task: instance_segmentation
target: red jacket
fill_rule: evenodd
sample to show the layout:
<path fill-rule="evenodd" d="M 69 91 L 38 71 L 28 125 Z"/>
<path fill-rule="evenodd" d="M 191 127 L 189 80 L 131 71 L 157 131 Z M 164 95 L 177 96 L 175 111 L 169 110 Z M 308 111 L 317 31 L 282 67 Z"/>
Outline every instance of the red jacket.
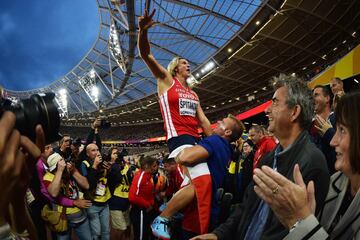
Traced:
<path fill-rule="evenodd" d="M 253 167 L 254 170 L 258 165 L 260 161 L 267 153 L 271 151 L 276 147 L 276 143 L 273 137 L 268 136 L 264 136 L 256 145 L 257 145 L 257 149 L 254 156 Z"/>
<path fill-rule="evenodd" d="M 155 190 L 153 181 L 151 173 L 146 172 L 142 170 L 136 172 L 129 190 L 129 199 L 130 203 L 138 207 L 143 208 L 149 208 L 149 207 L 154 205 L 154 192 Z"/>

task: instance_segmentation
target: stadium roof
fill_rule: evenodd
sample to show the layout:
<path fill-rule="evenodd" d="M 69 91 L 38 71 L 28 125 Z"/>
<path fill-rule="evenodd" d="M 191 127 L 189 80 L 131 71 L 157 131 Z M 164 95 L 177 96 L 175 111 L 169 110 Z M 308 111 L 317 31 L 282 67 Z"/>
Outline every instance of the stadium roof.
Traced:
<path fill-rule="evenodd" d="M 162 121 L 156 95 L 156 82 L 139 57 L 136 44 L 137 38 L 137 17 L 143 14 L 144 8 L 156 9 L 155 20 L 157 24 L 150 30 L 149 35 L 153 54 L 164 67 L 175 55 L 187 58 L 191 64 L 193 74 L 197 81 L 195 89 L 201 100 L 202 107 L 209 118 L 215 119 L 226 112 L 242 111 L 269 99 L 271 91 L 268 87 L 268 82 L 271 77 L 281 72 L 299 74 L 306 77 L 334 62 L 341 56 L 359 43 L 360 13 L 360 1 L 354 0 L 342 1 L 320 0 L 290 0 L 286 1 L 276 0 L 214 0 L 210 1 L 200 0 L 195 1 L 159 0 L 111 0 L 98 0 L 100 23 L 99 35 L 92 48 L 74 68 L 62 78 L 43 88 L 23 92 L 7 91 L 10 96 L 25 98 L 36 92 L 54 91 L 58 97 L 58 103 L 65 113 L 63 118 L 66 125 L 87 125 L 101 111 L 117 125 L 140 124 Z"/>

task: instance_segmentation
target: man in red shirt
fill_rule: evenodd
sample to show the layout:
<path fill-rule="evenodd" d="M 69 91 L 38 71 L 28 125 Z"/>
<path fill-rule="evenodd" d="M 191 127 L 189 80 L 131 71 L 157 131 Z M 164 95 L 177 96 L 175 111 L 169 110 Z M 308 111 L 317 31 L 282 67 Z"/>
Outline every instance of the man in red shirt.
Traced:
<path fill-rule="evenodd" d="M 165 195 L 169 200 L 172 196 L 172 195 L 176 193 L 180 188 L 184 178 L 181 166 L 176 163 L 174 159 L 175 158 L 167 158 L 163 160 L 164 165 L 164 169 L 167 173 L 168 185 L 166 189 Z"/>
<path fill-rule="evenodd" d="M 154 191 L 155 191 L 154 181 L 151 175 L 157 171 L 157 166 L 156 159 L 151 157 L 145 157 L 140 159 L 141 170 L 135 173 L 134 177 L 131 184 L 129 192 L 129 200 L 132 205 L 130 213 L 130 218 L 133 225 L 134 231 L 134 239 L 149 239 L 152 235 L 150 229 L 150 224 L 153 219 L 152 214 L 155 201 Z"/>
<path fill-rule="evenodd" d="M 172 197 L 181 187 L 184 177 L 182 167 L 176 163 L 175 159 L 173 158 L 166 157 L 163 161 L 164 165 L 164 169 L 167 175 L 167 186 L 166 190 L 163 195 L 163 197 L 166 197 L 168 202 Z M 172 239 L 181 239 L 182 233 L 182 220 L 183 214 L 179 213 L 178 213 L 176 214 L 175 214 L 173 219 L 171 223 L 172 235 Z M 165 207 L 165 205 L 164 204 L 163 206 L 159 208 Z M 164 209 L 160 210 L 161 211 Z"/>
<path fill-rule="evenodd" d="M 249 136 L 254 143 L 256 144 L 257 148 L 256 152 L 255 152 L 253 164 L 253 169 L 255 169 L 258 165 L 260 161 L 268 152 L 272 151 L 276 147 L 276 143 L 273 137 L 268 136 L 264 135 L 265 131 L 263 127 L 258 125 L 255 125 L 250 128 L 249 132 Z"/>

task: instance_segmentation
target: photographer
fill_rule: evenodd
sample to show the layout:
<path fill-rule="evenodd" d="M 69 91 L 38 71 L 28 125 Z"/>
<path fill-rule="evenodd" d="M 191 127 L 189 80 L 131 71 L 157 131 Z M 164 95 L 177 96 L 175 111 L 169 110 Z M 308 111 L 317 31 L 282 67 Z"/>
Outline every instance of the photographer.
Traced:
<path fill-rule="evenodd" d="M 75 167 L 80 171 L 81 165 L 83 159 L 80 158 L 80 155 L 83 147 L 82 142 L 80 138 L 75 138 L 72 142 L 70 147 L 71 149 L 70 161 L 73 163 L 74 163 Z"/>
<path fill-rule="evenodd" d="M 100 152 L 102 148 L 102 145 L 99 133 L 99 129 L 101 126 L 102 120 L 100 118 L 96 118 L 96 120 L 92 123 L 90 132 L 89 133 L 86 140 L 86 145 L 93 143 L 95 137 L 96 146 L 97 145 L 99 149 Z"/>
<path fill-rule="evenodd" d="M 15 235 L 37 239 L 35 230 L 24 203 L 24 197 L 36 163 L 36 159 L 39 157 L 45 141 L 44 133 L 40 125 L 36 125 L 36 138 L 37 146 L 25 136 L 20 135 L 19 131 L 14 128 L 16 119 L 15 115 L 10 112 L 4 112 L 0 120 L 0 164 L 1 168 L 0 175 L 0 185 L 2 197 L 0 199 L 0 239 L 15 239 Z"/>
<path fill-rule="evenodd" d="M 51 197 L 56 198 L 60 195 L 68 198 L 74 200 L 74 207 L 66 207 L 65 211 L 68 223 L 68 230 L 61 233 L 57 233 L 57 240 L 66 239 L 70 239 L 71 229 L 73 229 L 80 240 L 86 240 L 91 238 L 89 224 L 85 209 L 91 207 L 91 201 L 79 198 L 79 189 L 78 185 L 83 189 L 89 189 L 89 184 L 87 179 L 78 172 L 71 162 L 66 163 L 62 157 L 59 154 L 55 153 L 48 157 L 47 161 L 49 170 L 44 176 L 44 182 Z M 59 205 L 52 201 L 53 206 L 58 212 L 62 212 L 65 206 Z"/>
<path fill-rule="evenodd" d="M 99 149 L 97 145 L 93 143 L 86 146 L 86 153 L 87 159 L 82 162 L 81 167 L 81 171 L 83 175 L 88 179 L 89 183 L 89 189 L 85 195 L 87 199 L 91 200 L 93 205 L 88 209 L 88 213 L 92 235 L 92 239 L 98 239 L 101 235 L 101 239 L 109 239 L 110 232 L 109 225 L 109 209 L 108 200 L 110 199 L 111 195 L 109 188 L 109 183 L 108 174 L 111 168 L 111 163 L 107 161 L 103 161 Z"/>
<path fill-rule="evenodd" d="M 131 228 L 130 227 L 130 220 L 129 211 L 130 205 L 128 197 L 129 193 L 129 189 L 130 185 L 127 173 L 129 169 L 129 165 L 125 165 L 123 157 L 116 147 L 113 147 L 109 149 L 108 159 L 112 164 L 112 171 L 111 172 L 114 180 L 112 185 L 109 186 L 112 196 L 109 202 L 112 229 L 111 230 L 111 239 L 130 239 Z"/>
<path fill-rule="evenodd" d="M 41 155 L 36 164 L 36 168 L 34 169 L 32 177 L 29 184 L 29 188 L 26 194 L 26 200 L 32 220 L 33 221 L 37 231 L 37 235 L 39 240 L 46 239 L 46 232 L 45 223 L 41 216 L 41 211 L 45 205 L 49 202 L 49 199 L 52 199 L 48 193 L 43 181 L 43 176 L 45 175 L 47 167 L 47 158 L 53 153 L 53 149 L 51 143 L 45 146 L 44 150 Z M 72 206 L 72 200 L 71 202 L 70 206 Z"/>
<path fill-rule="evenodd" d="M 101 139 L 99 133 L 99 129 L 101 125 L 101 120 L 102 119 L 98 118 L 91 124 L 91 128 L 86 139 L 86 141 L 84 147 L 82 151 L 80 151 L 81 141 L 80 142 L 79 149 L 79 153 L 76 160 L 76 167 L 78 170 L 82 170 L 81 169 L 82 162 L 88 158 L 87 154 L 86 149 L 88 145 L 94 143 L 94 140 L 100 152 L 102 148 L 102 144 Z M 78 140 L 77 140 L 78 142 L 80 141 Z"/>
<path fill-rule="evenodd" d="M 70 148 L 72 141 L 71 136 L 67 134 L 63 134 L 63 138 L 60 140 L 59 145 L 58 147 L 54 149 L 54 153 L 55 152 L 61 155 L 64 159 L 68 159 L 70 157 L 71 153 L 71 148 Z"/>
<path fill-rule="evenodd" d="M 60 119 L 58 109 L 54 102 L 55 93 L 41 93 L 31 95 L 29 99 L 22 99 L 16 103 L 6 98 L 3 90 L 0 86 L 0 164 L 1 168 L 0 173 L 0 185 L 3 197 L 0 200 L 0 239 L 15 239 L 27 237 L 31 239 L 37 239 L 36 231 L 27 211 L 27 207 L 24 203 L 26 193 L 26 201 L 31 203 L 34 197 L 28 187 L 39 189 L 39 182 L 36 183 L 35 169 L 36 161 L 44 150 L 44 145 L 56 141 L 60 139 L 59 131 Z M 10 225 L 12 230 L 16 236 L 10 232 Z"/>

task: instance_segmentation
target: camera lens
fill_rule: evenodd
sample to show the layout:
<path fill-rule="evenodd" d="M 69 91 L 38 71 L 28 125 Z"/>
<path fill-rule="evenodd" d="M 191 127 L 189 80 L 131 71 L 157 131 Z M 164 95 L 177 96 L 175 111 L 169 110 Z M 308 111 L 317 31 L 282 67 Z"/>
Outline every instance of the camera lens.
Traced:
<path fill-rule="evenodd" d="M 55 93 L 46 93 L 44 94 L 36 94 L 32 95 L 29 99 L 21 100 L 19 104 L 14 106 L 6 107 L 5 110 L 9 110 L 13 112 L 16 116 L 16 127 L 22 135 L 29 137 L 33 141 L 35 141 L 36 135 L 35 130 L 36 124 L 41 124 L 44 131 L 45 136 L 46 144 L 49 144 L 60 139 L 62 135 L 59 135 L 60 119 L 58 109 L 53 101 L 55 97 Z"/>
<path fill-rule="evenodd" d="M 100 128 L 103 129 L 107 129 L 111 127 L 111 122 L 105 119 L 101 119 Z"/>

